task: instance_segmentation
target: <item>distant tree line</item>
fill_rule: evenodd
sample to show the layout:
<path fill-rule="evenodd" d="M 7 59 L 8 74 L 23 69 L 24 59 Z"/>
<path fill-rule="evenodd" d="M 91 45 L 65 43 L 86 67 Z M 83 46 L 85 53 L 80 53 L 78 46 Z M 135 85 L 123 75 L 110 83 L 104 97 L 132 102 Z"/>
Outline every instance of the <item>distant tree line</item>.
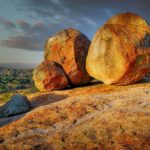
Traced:
<path fill-rule="evenodd" d="M 30 88 L 34 86 L 32 78 L 32 70 L 30 69 L 26 70 L 22 70 L 8 69 L 0 69 L 0 93 L 13 91 L 17 90 Z"/>

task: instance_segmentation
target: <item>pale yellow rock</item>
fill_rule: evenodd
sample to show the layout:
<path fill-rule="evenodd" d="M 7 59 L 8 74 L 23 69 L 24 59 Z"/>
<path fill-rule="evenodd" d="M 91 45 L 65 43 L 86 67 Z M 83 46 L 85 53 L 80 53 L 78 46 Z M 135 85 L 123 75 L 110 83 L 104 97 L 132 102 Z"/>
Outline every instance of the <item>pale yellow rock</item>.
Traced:
<path fill-rule="evenodd" d="M 148 22 L 143 18 L 137 14 L 131 12 L 127 12 L 125 13 L 121 13 L 113 16 L 105 23 L 108 24 L 117 24 L 128 25 L 143 26 L 148 26 Z"/>
<path fill-rule="evenodd" d="M 89 74 L 93 77 L 107 84 L 116 84 L 123 85 L 135 83 L 141 79 L 149 72 L 150 68 L 150 27 L 141 19 L 137 19 L 133 17 L 129 17 L 128 21 L 128 14 L 123 16 L 124 20 L 119 19 L 123 17 L 112 17 L 105 25 L 98 29 L 91 43 L 86 61 L 86 68 Z M 136 24 L 134 24 L 134 19 Z M 139 20 L 139 25 L 138 23 Z"/>

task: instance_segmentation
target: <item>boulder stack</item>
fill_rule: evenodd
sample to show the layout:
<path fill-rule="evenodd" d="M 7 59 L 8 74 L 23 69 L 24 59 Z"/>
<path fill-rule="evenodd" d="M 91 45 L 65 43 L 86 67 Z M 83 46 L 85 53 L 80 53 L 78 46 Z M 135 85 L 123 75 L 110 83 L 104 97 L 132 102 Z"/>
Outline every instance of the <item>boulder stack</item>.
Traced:
<path fill-rule="evenodd" d="M 131 84 L 136 82 L 143 78 L 150 70 L 150 28 L 146 21 L 141 17 L 133 13 L 124 13 L 112 17 L 101 27 L 97 31 L 91 43 L 86 61 L 86 68 L 89 74 L 93 77 L 107 84 L 111 84 L 124 85 Z"/>
<path fill-rule="evenodd" d="M 76 29 L 70 28 L 69 29 L 63 30 L 57 33 L 48 39 L 45 44 L 45 48 L 44 61 L 36 68 L 35 69 L 33 75 L 33 79 L 37 88 L 41 91 L 48 91 L 60 89 L 67 87 L 69 85 L 80 85 L 88 83 L 90 81 L 90 77 L 87 72 L 86 70 L 85 63 L 88 50 L 90 43 L 89 39 L 82 33 Z"/>

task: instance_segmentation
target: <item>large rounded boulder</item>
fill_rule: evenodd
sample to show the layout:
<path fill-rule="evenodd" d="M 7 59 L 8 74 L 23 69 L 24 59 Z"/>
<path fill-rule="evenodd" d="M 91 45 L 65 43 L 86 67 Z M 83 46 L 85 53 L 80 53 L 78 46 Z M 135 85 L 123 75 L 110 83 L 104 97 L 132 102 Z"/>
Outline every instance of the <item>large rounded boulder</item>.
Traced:
<path fill-rule="evenodd" d="M 44 61 L 39 65 L 38 64 L 37 68 L 34 69 L 33 74 L 33 79 L 36 87 L 41 91 L 49 91 L 62 89 L 68 86 L 69 83 L 66 75 L 61 66 L 54 62 Z"/>
<path fill-rule="evenodd" d="M 93 77 L 107 84 L 112 84 L 125 85 L 134 83 L 138 81 L 144 77 L 150 70 L 150 28 L 143 19 L 130 15 L 128 14 L 122 14 L 123 18 L 119 15 L 111 18 L 105 25 L 98 29 L 93 39 L 89 49 L 88 55 L 86 61 L 86 67 L 89 74 Z M 135 20 L 136 24 L 133 24 Z"/>
<path fill-rule="evenodd" d="M 75 29 L 71 28 L 65 30 L 63 30 L 57 33 L 49 38 L 48 39 L 45 44 L 45 60 L 51 61 L 55 61 L 56 62 L 62 66 L 70 81 L 72 85 L 79 85 L 88 83 L 90 79 L 90 77 L 87 72 L 85 66 L 86 57 L 88 52 L 88 50 L 90 43 L 89 39 L 83 34 L 79 31 Z"/>

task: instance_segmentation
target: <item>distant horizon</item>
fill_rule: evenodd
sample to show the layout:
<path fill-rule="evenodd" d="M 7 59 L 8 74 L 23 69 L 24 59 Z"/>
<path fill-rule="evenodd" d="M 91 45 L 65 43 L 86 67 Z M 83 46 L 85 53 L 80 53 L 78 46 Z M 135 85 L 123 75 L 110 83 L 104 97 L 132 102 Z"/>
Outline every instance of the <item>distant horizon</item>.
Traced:
<path fill-rule="evenodd" d="M 27 63 L 0 63 L 0 68 L 7 69 L 33 69 L 39 64 L 37 63 L 33 64 Z"/>

